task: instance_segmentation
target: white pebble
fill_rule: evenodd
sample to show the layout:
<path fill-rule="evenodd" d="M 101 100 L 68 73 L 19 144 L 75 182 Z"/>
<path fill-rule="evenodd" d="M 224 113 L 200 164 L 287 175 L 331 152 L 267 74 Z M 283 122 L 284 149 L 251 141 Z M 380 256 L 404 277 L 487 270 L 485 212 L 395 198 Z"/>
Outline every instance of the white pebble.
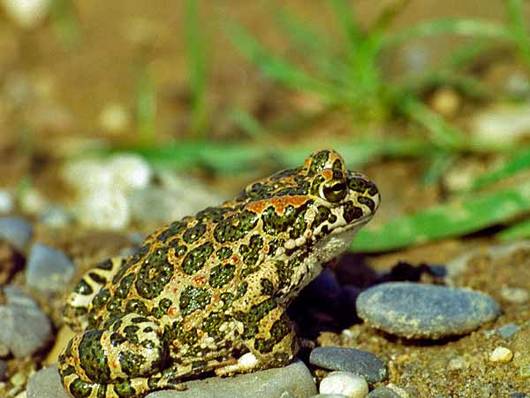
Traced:
<path fill-rule="evenodd" d="M 11 213 L 13 209 L 14 205 L 14 203 L 12 195 L 8 191 L 4 190 L 0 190 L 0 214 L 4 214 Z"/>
<path fill-rule="evenodd" d="M 516 304 L 523 304 L 527 302 L 529 298 L 529 291 L 523 288 L 513 287 L 508 287 L 506 286 L 501 288 L 500 293 L 503 299 L 509 302 Z"/>
<path fill-rule="evenodd" d="M 22 212 L 28 214 L 35 215 L 40 214 L 45 211 L 48 206 L 48 203 L 45 197 L 39 191 L 32 187 L 27 188 L 22 190 L 19 196 L 18 200 L 18 204 Z"/>
<path fill-rule="evenodd" d="M 513 352 L 509 349 L 505 347 L 501 346 L 498 346 L 491 352 L 489 358 L 490 362 L 498 362 L 505 363 L 510 361 L 513 357 Z"/>
<path fill-rule="evenodd" d="M 63 169 L 63 176 L 67 183 L 69 184 L 80 193 L 89 193 L 93 191 L 97 191 L 102 189 L 106 189 L 112 185 L 113 177 L 112 173 L 101 160 L 91 159 L 85 159 L 81 160 L 75 160 L 66 164 Z"/>
<path fill-rule="evenodd" d="M 122 191 L 109 189 L 100 189 L 100 190 L 85 194 L 80 200 L 77 205 L 76 211 L 79 222 L 85 226 L 101 229 L 111 229 L 116 230 L 125 228 L 128 224 L 130 220 L 130 209 L 126 198 Z"/>
<path fill-rule="evenodd" d="M 367 381 L 362 377 L 349 372 L 342 371 L 330 372 L 321 382 L 319 390 L 321 394 L 341 394 L 350 398 L 364 398 L 369 392 Z"/>
<path fill-rule="evenodd" d="M 127 111 L 123 105 L 118 103 L 110 103 L 105 106 L 101 112 L 99 118 L 99 122 L 102 129 L 111 133 L 118 133 L 123 131 L 127 128 L 130 123 L 130 117 Z"/>
<path fill-rule="evenodd" d="M 113 185 L 117 188 L 126 191 L 133 189 L 141 189 L 147 187 L 151 179 L 152 172 L 148 163 L 140 156 L 132 154 L 121 154 L 113 157 L 109 160 L 108 168 L 112 176 Z"/>
<path fill-rule="evenodd" d="M 15 23 L 24 28 L 33 28 L 43 20 L 49 12 L 50 0 L 3 0 L 2 2 L 6 13 Z"/>

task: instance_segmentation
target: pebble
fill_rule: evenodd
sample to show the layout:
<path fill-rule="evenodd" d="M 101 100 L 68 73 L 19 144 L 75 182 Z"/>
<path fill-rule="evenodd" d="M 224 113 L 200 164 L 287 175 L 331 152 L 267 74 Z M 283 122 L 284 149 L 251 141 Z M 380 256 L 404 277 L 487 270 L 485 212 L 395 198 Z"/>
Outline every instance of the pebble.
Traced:
<path fill-rule="evenodd" d="M 108 103 L 102 110 L 99 117 L 99 123 L 103 130 L 113 134 L 122 132 L 129 126 L 131 121 L 130 116 L 125 106 L 119 103 Z"/>
<path fill-rule="evenodd" d="M 36 27 L 45 18 L 49 11 L 51 3 L 51 0 L 2 0 L 5 12 L 13 21 L 23 28 L 30 29 Z"/>
<path fill-rule="evenodd" d="M 387 387 L 378 387 L 372 391 L 368 394 L 367 398 L 402 398 L 401 395 L 400 395 L 391 389 Z"/>
<path fill-rule="evenodd" d="M 314 395 L 310 398 L 345 398 L 345 395 L 341 394 L 316 394 L 318 395 Z"/>
<path fill-rule="evenodd" d="M 118 154 L 109 159 L 107 167 L 112 176 L 112 182 L 114 187 L 123 191 L 126 192 L 132 189 L 139 189 L 147 187 L 149 185 L 152 175 L 151 167 L 142 157 L 134 154 Z"/>
<path fill-rule="evenodd" d="M 512 338 L 519 330 L 519 326 L 513 323 L 508 323 L 496 329 L 496 331 L 503 339 L 507 340 Z"/>
<path fill-rule="evenodd" d="M 516 304 L 525 304 L 529 299 L 530 294 L 528 290 L 523 288 L 515 287 L 509 287 L 505 286 L 500 289 L 500 294 L 503 299 L 511 303 Z"/>
<path fill-rule="evenodd" d="M 271 369 L 225 378 L 214 377 L 201 380 L 186 381 L 187 390 L 183 391 L 168 390 L 158 391 L 148 394 L 145 398 L 239 398 L 259 396 L 261 398 L 278 398 L 283 397 L 302 398 L 309 397 L 316 394 L 316 387 L 309 369 L 299 360 L 285 367 Z M 28 398 L 70 398 L 62 386 L 56 365 L 37 371 L 30 379 L 27 388 Z"/>
<path fill-rule="evenodd" d="M 499 346 L 500 347 L 496 347 L 490 354 L 489 357 L 489 361 L 492 362 L 497 362 L 506 363 L 510 361 L 513 357 L 513 352 L 509 349 L 505 347 Z"/>
<path fill-rule="evenodd" d="M 14 201 L 12 196 L 11 193 L 6 190 L 0 190 L 0 214 L 6 214 L 12 212 L 14 207 Z"/>
<path fill-rule="evenodd" d="M 476 138 L 484 142 L 495 143 L 509 144 L 528 136 L 530 129 L 530 104 L 524 104 L 508 106 L 504 105 L 491 108 L 477 114 L 471 121 L 470 130 Z"/>
<path fill-rule="evenodd" d="M 125 195 L 122 191 L 109 188 L 105 188 L 102 186 L 99 190 L 95 190 L 82 196 L 76 206 L 75 211 L 77 218 L 82 225 L 86 227 L 98 229 L 119 230 L 124 229 L 129 224 L 131 216 L 129 204 Z"/>
<path fill-rule="evenodd" d="M 180 202 L 177 206 L 175 198 L 178 197 L 168 189 L 156 187 L 150 187 L 148 188 L 135 190 L 130 193 L 127 197 L 131 212 L 131 219 L 144 223 L 164 223 L 181 218 L 191 213 L 183 214 Z"/>
<path fill-rule="evenodd" d="M 368 289 L 359 295 L 357 302 L 357 311 L 359 316 L 369 324 L 388 333 L 408 338 L 423 338 L 436 339 L 453 335 L 461 335 L 475 330 L 482 324 L 496 318 L 500 313 L 500 307 L 493 299 L 485 294 L 467 289 L 403 282 L 388 282 Z"/>
<path fill-rule="evenodd" d="M 64 180 L 78 192 L 83 195 L 83 194 L 104 189 L 106 190 L 112 186 L 113 173 L 108 169 L 103 161 L 96 159 L 84 159 L 80 160 L 74 160 L 65 164 L 63 168 L 62 173 Z"/>
<path fill-rule="evenodd" d="M 387 376 L 386 364 L 372 353 L 351 348 L 333 347 L 318 347 L 311 351 L 309 360 L 311 364 L 327 369 L 333 370 L 350 372 L 363 377 L 368 383 L 372 384 L 384 380 Z"/>
<path fill-rule="evenodd" d="M 66 392 L 61 382 L 59 374 L 56 366 L 50 366 L 50 367 L 42 369 L 38 371 L 30 377 L 27 387 L 27 398 L 71 398 Z"/>
<path fill-rule="evenodd" d="M 358 375 L 349 372 L 341 371 L 330 372 L 321 382 L 319 389 L 320 394 L 340 394 L 350 398 L 363 398 L 369 393 L 368 385 L 365 379 Z"/>
<path fill-rule="evenodd" d="M 459 357 L 451 358 L 448 362 L 447 368 L 452 371 L 465 369 L 469 367 L 469 365 L 468 361 L 464 358 L 460 356 Z"/>
<path fill-rule="evenodd" d="M 61 251 L 40 243 L 35 243 L 32 247 L 29 254 L 27 264 L 25 271 L 27 285 L 40 291 L 46 293 L 53 293 L 62 291 L 73 276 L 75 271 L 74 263 Z"/>
<path fill-rule="evenodd" d="M 8 365 L 7 361 L 3 360 L 0 359 L 0 381 L 5 381 L 7 378 Z"/>
<path fill-rule="evenodd" d="M 6 286 L 4 289 L 7 301 L 5 305 L 0 306 L 0 344 L 6 345 L 16 358 L 21 358 L 32 354 L 42 347 L 50 338 L 52 333 L 50 321 L 33 300 L 27 296 L 18 288 L 11 286 Z"/>
<path fill-rule="evenodd" d="M 7 241 L 17 249 L 23 251 L 31 238 L 33 234 L 33 228 L 31 224 L 25 220 L 21 218 L 15 217 L 4 217 L 0 219 L 0 239 L 4 239 Z"/>
<path fill-rule="evenodd" d="M 160 391 L 149 394 L 145 398 L 233 398 L 242 397 L 278 398 L 285 396 L 287 391 L 294 398 L 303 398 L 311 396 L 317 393 L 312 376 L 308 368 L 299 360 L 285 367 L 271 369 L 225 378 L 214 377 L 207 379 L 186 382 L 188 389 L 182 392 L 172 391 Z"/>
<path fill-rule="evenodd" d="M 40 191 L 33 187 L 29 186 L 29 187 L 22 189 L 18 197 L 18 204 L 20 209 L 22 213 L 32 215 L 38 215 L 42 213 L 46 210 L 49 205 L 47 200 Z"/>

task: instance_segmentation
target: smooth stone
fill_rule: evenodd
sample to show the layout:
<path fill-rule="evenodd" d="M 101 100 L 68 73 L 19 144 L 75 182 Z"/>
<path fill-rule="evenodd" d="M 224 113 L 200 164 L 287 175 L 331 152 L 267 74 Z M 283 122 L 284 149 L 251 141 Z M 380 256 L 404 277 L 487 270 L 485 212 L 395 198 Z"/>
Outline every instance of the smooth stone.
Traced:
<path fill-rule="evenodd" d="M 367 398 L 402 398 L 401 396 L 391 389 L 386 387 L 379 387 L 370 392 L 367 396 Z"/>
<path fill-rule="evenodd" d="M 74 219 L 73 215 L 61 207 L 57 206 L 50 206 L 41 214 L 39 219 L 41 223 L 51 228 L 63 228 L 67 226 L 72 223 Z"/>
<path fill-rule="evenodd" d="M 496 318 L 500 313 L 500 307 L 491 297 L 483 293 L 467 289 L 403 282 L 391 282 L 378 285 L 367 290 L 360 294 L 357 301 L 357 311 L 359 316 L 370 325 L 388 333 L 408 338 L 425 338 L 436 339 L 448 336 L 465 334 L 476 329 L 482 324 Z"/>
<path fill-rule="evenodd" d="M 318 394 L 311 397 L 312 398 L 345 398 L 345 395 L 341 394 Z"/>
<path fill-rule="evenodd" d="M 340 371 L 336 371 L 328 374 L 321 382 L 319 388 L 319 392 L 322 394 L 341 394 L 349 398 L 364 398 L 368 393 L 369 389 L 366 380 L 361 376 L 348 372 Z"/>
<path fill-rule="evenodd" d="M 31 376 L 28 382 L 27 389 L 27 398 L 71 398 L 70 396 L 65 390 L 63 386 L 56 366 L 54 365 L 47 368 L 41 369 Z"/>
<path fill-rule="evenodd" d="M 311 364 L 327 369 L 345 371 L 353 373 L 363 377 L 371 384 L 384 380 L 387 376 L 386 364 L 372 353 L 351 348 L 333 347 L 318 347 L 311 351 L 309 360 Z"/>
<path fill-rule="evenodd" d="M 306 398 L 318 393 L 311 374 L 309 370 L 302 361 L 297 361 L 285 367 L 269 369 L 225 378 L 214 377 L 202 380 L 186 381 L 187 390 L 183 391 L 166 390 L 154 392 L 146 396 L 146 398 L 244 398 L 250 397 L 271 398 L 278 398 L 285 397 L 287 391 L 293 398 Z"/>
<path fill-rule="evenodd" d="M 108 160 L 107 168 L 112 174 L 113 186 L 120 190 L 127 191 L 133 189 L 144 188 L 148 186 L 152 177 L 152 171 L 150 166 L 144 158 L 138 155 L 124 153 L 115 155 Z"/>
<path fill-rule="evenodd" d="M 52 293 L 62 291 L 73 276 L 75 271 L 74 263 L 61 251 L 40 243 L 35 243 L 31 249 L 28 258 L 27 266 L 25 272 L 27 285 L 40 291 L 46 293 Z"/>
<path fill-rule="evenodd" d="M 0 190 L 0 214 L 7 214 L 12 212 L 14 208 L 14 201 L 13 196 L 9 191 L 5 190 Z"/>
<path fill-rule="evenodd" d="M 122 191 L 108 187 L 103 186 L 98 189 L 84 193 L 82 195 L 75 207 L 75 213 L 80 223 L 86 227 L 107 230 L 120 230 L 126 228 L 130 221 L 131 216 L 130 211 L 130 207 L 126 196 Z"/>
<path fill-rule="evenodd" d="M 3 289 L 7 300 L 5 305 L 0 306 L 0 344 L 6 345 L 16 358 L 21 358 L 32 354 L 45 345 L 51 336 L 51 323 L 47 317 L 32 299 L 24 294 L 19 288 L 12 286 L 7 286 Z"/>
<path fill-rule="evenodd" d="M 504 339 L 510 339 L 519 331 L 520 327 L 517 325 L 513 323 L 508 323 L 496 329 L 496 332 Z"/>
<path fill-rule="evenodd" d="M 33 228 L 31 224 L 25 220 L 21 218 L 15 217 L 4 217 L 0 219 L 0 239 L 4 239 L 12 245 L 18 250 L 23 251 L 33 235 Z"/>

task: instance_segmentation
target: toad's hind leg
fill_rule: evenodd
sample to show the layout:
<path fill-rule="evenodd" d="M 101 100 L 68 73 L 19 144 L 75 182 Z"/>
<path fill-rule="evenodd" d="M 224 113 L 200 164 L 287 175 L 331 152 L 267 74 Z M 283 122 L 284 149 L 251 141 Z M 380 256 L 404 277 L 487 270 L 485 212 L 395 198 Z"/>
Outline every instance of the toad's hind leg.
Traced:
<path fill-rule="evenodd" d="M 100 289 L 105 283 L 113 278 L 125 261 L 124 257 L 115 257 L 99 263 L 93 268 L 89 270 L 84 274 L 71 293 L 67 296 L 65 306 L 63 312 L 65 323 L 69 325 L 73 330 L 78 332 L 85 329 L 88 323 L 87 316 L 91 302 Z"/>
<path fill-rule="evenodd" d="M 163 329 L 157 320 L 131 313 L 118 320 L 106 330 L 90 329 L 76 335 L 72 338 L 59 358 L 59 372 L 65 387 L 75 398 L 98 397 L 133 397 L 140 396 L 146 392 L 166 387 L 175 388 L 175 381 L 171 378 L 165 377 L 162 370 L 168 363 L 168 349 L 163 338 Z"/>
<path fill-rule="evenodd" d="M 254 333 L 255 325 L 251 322 L 245 326 L 245 333 L 249 334 L 244 344 L 249 351 L 238 358 L 237 363 L 227 365 L 223 367 L 216 369 L 215 372 L 218 376 L 224 376 L 239 373 L 245 373 L 261 369 L 265 369 L 284 366 L 291 362 L 298 350 L 298 344 L 292 323 L 285 313 L 285 309 L 279 306 L 270 311 L 259 321 L 257 333 Z"/>

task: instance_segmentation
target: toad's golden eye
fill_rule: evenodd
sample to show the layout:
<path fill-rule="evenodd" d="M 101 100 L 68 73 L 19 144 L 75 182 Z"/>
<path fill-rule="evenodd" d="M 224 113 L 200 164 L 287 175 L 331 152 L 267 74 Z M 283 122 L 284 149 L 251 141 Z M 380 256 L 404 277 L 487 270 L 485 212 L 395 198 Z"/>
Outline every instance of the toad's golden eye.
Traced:
<path fill-rule="evenodd" d="M 345 198 L 347 191 L 347 184 L 343 181 L 338 181 L 334 180 L 336 181 L 331 181 L 325 184 L 323 188 L 323 198 L 330 202 L 338 202 Z"/>

